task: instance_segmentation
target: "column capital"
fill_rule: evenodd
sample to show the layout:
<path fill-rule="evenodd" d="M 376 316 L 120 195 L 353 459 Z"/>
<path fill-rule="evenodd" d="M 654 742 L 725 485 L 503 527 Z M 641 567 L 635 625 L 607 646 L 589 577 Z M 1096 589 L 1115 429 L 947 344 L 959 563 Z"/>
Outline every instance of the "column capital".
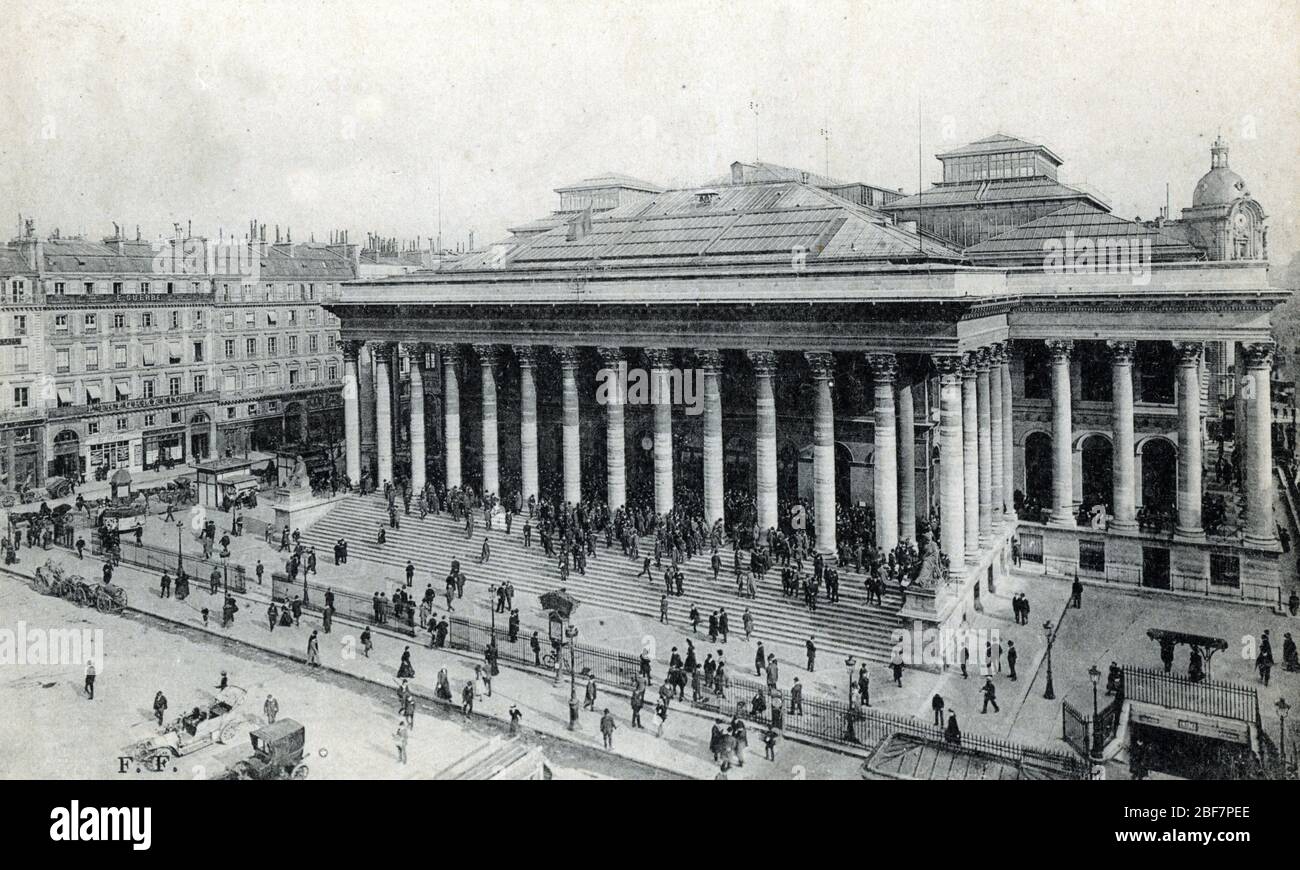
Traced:
<path fill-rule="evenodd" d="M 931 354 L 931 359 L 936 368 L 941 376 L 950 377 L 960 375 L 961 369 L 962 357 L 957 354 Z"/>
<path fill-rule="evenodd" d="M 995 367 L 1000 365 L 1007 359 L 1007 350 L 1003 342 L 994 342 L 987 347 L 989 365 Z"/>
<path fill-rule="evenodd" d="M 564 369 L 575 369 L 579 360 L 579 348 L 575 346 L 552 346 L 551 351 L 555 355 Z"/>
<path fill-rule="evenodd" d="M 1276 342 L 1271 341 L 1250 342 L 1243 345 L 1243 351 L 1246 357 L 1247 366 L 1251 368 L 1260 368 L 1271 369 L 1277 346 Z"/>
<path fill-rule="evenodd" d="M 445 362 L 456 363 L 459 359 L 461 354 L 459 345 L 451 343 L 439 343 L 434 345 L 435 349 L 443 358 Z"/>
<path fill-rule="evenodd" d="M 721 352 L 716 349 L 701 348 L 695 350 L 695 356 L 700 366 L 704 369 L 712 373 L 721 372 L 722 364 Z"/>
<path fill-rule="evenodd" d="M 834 358 L 832 352 L 818 351 L 806 351 L 804 355 L 812 370 L 814 378 L 821 379 L 828 379 L 832 377 L 834 372 Z"/>
<path fill-rule="evenodd" d="M 961 353 L 961 375 L 963 379 L 974 379 L 977 375 L 977 371 L 981 364 L 981 355 L 980 351 L 972 350 Z"/>
<path fill-rule="evenodd" d="M 616 367 L 625 360 L 624 352 L 621 347 L 611 346 L 603 346 L 596 349 L 603 364 L 607 367 Z"/>
<path fill-rule="evenodd" d="M 672 367 L 673 360 L 671 350 L 665 347 L 648 347 L 642 349 L 642 353 L 652 369 L 668 369 Z"/>
<path fill-rule="evenodd" d="M 521 367 L 532 368 L 536 366 L 537 358 L 537 347 L 533 345 L 513 345 L 512 349 L 516 356 L 518 363 Z"/>
<path fill-rule="evenodd" d="M 775 372 L 777 363 L 775 351 L 760 349 L 758 350 L 748 350 L 746 354 L 756 374 L 763 376 L 770 376 Z"/>
<path fill-rule="evenodd" d="M 492 344 L 476 344 L 472 346 L 480 361 L 481 366 L 491 367 L 496 364 L 498 356 L 498 349 L 496 345 Z"/>
<path fill-rule="evenodd" d="M 366 342 L 359 340 L 344 340 L 340 342 L 340 347 L 346 362 L 357 362 L 359 358 L 361 350 Z"/>
<path fill-rule="evenodd" d="M 1106 343 L 1111 355 L 1113 362 L 1121 364 L 1133 364 L 1136 348 L 1136 341 L 1132 340 L 1108 340 Z"/>
<path fill-rule="evenodd" d="M 878 383 L 892 384 L 896 378 L 898 373 L 897 357 L 894 353 L 884 352 L 865 354 L 867 364 L 871 371 L 873 379 Z"/>
<path fill-rule="evenodd" d="M 1067 360 L 1071 357 L 1074 347 L 1074 342 L 1071 340 L 1049 339 L 1044 342 L 1054 361 Z"/>
<path fill-rule="evenodd" d="M 1180 366 L 1195 365 L 1199 363 L 1203 347 L 1203 343 L 1198 341 L 1173 341 L 1172 343 L 1179 357 L 1179 362 Z"/>
<path fill-rule="evenodd" d="M 427 349 L 425 344 L 420 342 L 404 342 L 400 344 L 400 352 L 407 356 L 411 363 L 414 364 L 422 360 Z"/>
<path fill-rule="evenodd" d="M 991 369 L 992 352 L 990 347 L 986 346 L 972 350 L 974 358 L 977 373 L 988 373 Z"/>

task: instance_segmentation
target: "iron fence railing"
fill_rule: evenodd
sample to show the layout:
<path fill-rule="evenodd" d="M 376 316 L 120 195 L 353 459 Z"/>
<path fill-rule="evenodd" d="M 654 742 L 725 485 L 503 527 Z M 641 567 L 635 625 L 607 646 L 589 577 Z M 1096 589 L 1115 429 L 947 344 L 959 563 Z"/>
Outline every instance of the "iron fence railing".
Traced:
<path fill-rule="evenodd" d="M 119 537 L 117 549 L 110 554 L 114 560 L 160 574 L 165 571 L 173 575 L 183 569 L 189 578 L 192 591 L 196 587 L 210 590 L 214 581 L 218 589 L 225 589 L 242 594 L 247 591 L 246 574 L 243 565 L 224 563 L 157 547 L 146 543 L 136 544 L 133 538 L 124 535 Z M 105 556 L 102 542 L 98 535 L 89 537 L 88 543 L 92 556 Z M 60 544 L 68 545 L 66 537 Z"/>
<path fill-rule="evenodd" d="M 1259 719 L 1259 707 L 1256 689 L 1247 686 L 1210 679 L 1203 679 L 1195 682 L 1174 675 L 1148 669 L 1127 666 L 1123 667 L 1125 699 L 1132 701 L 1147 703 L 1185 711 L 1234 719 L 1256 725 Z"/>

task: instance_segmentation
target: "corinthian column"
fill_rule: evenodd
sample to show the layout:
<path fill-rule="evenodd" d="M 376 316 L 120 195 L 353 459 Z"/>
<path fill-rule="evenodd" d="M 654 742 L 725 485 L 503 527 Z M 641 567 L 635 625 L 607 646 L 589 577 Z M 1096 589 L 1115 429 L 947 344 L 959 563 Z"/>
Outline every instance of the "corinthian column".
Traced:
<path fill-rule="evenodd" d="M 576 372 L 579 360 L 578 347 L 562 346 L 553 349 L 560 361 L 562 380 L 562 427 L 564 490 L 564 501 L 577 505 L 581 500 L 581 458 L 579 401 L 576 380 Z"/>
<path fill-rule="evenodd" d="M 344 382 L 343 386 L 346 472 L 352 486 L 359 486 L 361 479 L 361 452 L 359 372 L 358 360 L 362 342 L 353 340 L 341 342 L 344 358 Z"/>
<path fill-rule="evenodd" d="M 1013 522 L 1017 519 L 1014 504 L 1014 444 L 1013 421 L 1013 401 L 1010 368 L 1011 341 L 1004 343 L 1002 359 L 999 367 L 1002 386 L 1002 398 L 1001 409 L 1003 425 L 1003 511 L 1006 518 Z"/>
<path fill-rule="evenodd" d="M 1113 499 L 1111 527 L 1123 530 L 1136 529 L 1136 494 L 1134 400 L 1132 372 L 1136 341 L 1115 340 L 1107 342 L 1111 355 L 1112 392 L 1113 478 L 1112 483 Z"/>
<path fill-rule="evenodd" d="M 494 368 L 497 358 L 496 346 L 489 344 L 474 345 L 474 349 L 480 360 L 481 377 L 482 427 L 482 495 L 494 494 L 499 496 L 499 441 L 497 421 L 497 394 Z"/>
<path fill-rule="evenodd" d="M 960 572 L 964 563 L 964 538 L 965 534 L 964 497 L 963 416 L 961 357 L 956 355 L 936 355 L 933 360 L 940 375 L 939 480 L 940 548 L 947 557 L 952 571 Z"/>
<path fill-rule="evenodd" d="M 828 352 L 806 352 L 805 356 L 811 366 L 815 392 L 815 411 L 813 431 L 813 472 L 816 548 L 819 553 L 833 558 L 837 554 L 836 525 L 834 418 L 831 390 L 834 364 L 832 354 Z"/>
<path fill-rule="evenodd" d="M 672 366 L 671 352 L 666 348 L 645 348 L 643 352 L 651 367 L 651 392 L 653 408 L 653 447 L 655 510 L 660 516 L 673 510 L 672 404 L 670 370 Z"/>
<path fill-rule="evenodd" d="M 775 353 L 767 350 L 752 350 L 747 353 L 755 372 L 756 398 L 756 474 L 758 524 L 763 532 L 778 525 L 776 419 L 773 380 L 776 364 Z"/>
<path fill-rule="evenodd" d="M 1246 374 L 1254 383 L 1253 395 L 1246 398 L 1248 415 L 1250 420 L 1247 436 L 1250 440 L 1244 477 L 1246 502 L 1246 516 L 1245 543 L 1252 546 L 1272 548 L 1277 545 L 1276 525 L 1274 520 L 1272 474 L 1271 411 L 1271 371 L 1276 345 L 1270 341 L 1245 344 Z"/>
<path fill-rule="evenodd" d="M 424 346 L 420 344 L 406 346 L 409 361 L 410 379 L 410 439 L 411 461 L 411 487 L 413 492 L 418 493 L 424 488 L 426 481 L 426 438 L 424 413 L 425 408 L 423 380 L 424 368 Z"/>
<path fill-rule="evenodd" d="M 964 511 L 964 537 L 965 555 L 968 560 L 977 560 L 980 542 L 979 505 L 978 393 L 977 378 L 978 353 L 967 351 L 962 356 L 962 435 Z"/>
<path fill-rule="evenodd" d="M 1001 371 L 1003 355 L 1003 347 L 1001 343 L 994 343 L 989 350 L 989 415 L 991 424 L 990 431 L 990 479 L 991 526 L 995 532 L 1001 529 L 1004 521 L 1004 497 L 1003 490 L 1004 474 L 1003 463 L 1004 459 L 1002 402 L 1003 398 Z"/>
<path fill-rule="evenodd" d="M 1046 344 L 1051 354 L 1052 369 L 1051 373 L 1053 404 L 1053 510 L 1049 521 L 1055 525 L 1076 525 L 1073 507 L 1072 414 L 1071 399 L 1070 359 L 1074 342 L 1067 340 L 1048 340 Z"/>
<path fill-rule="evenodd" d="M 450 489 L 462 486 L 461 462 L 459 388 L 456 364 L 459 357 L 459 348 L 453 344 L 439 344 L 437 348 L 442 363 L 443 373 L 444 436 L 446 486 Z"/>
<path fill-rule="evenodd" d="M 897 439 L 899 539 L 916 542 L 915 456 L 914 407 L 912 385 L 904 384 L 897 390 Z"/>
<path fill-rule="evenodd" d="M 513 348 L 520 367 L 520 432 L 521 454 L 521 499 L 526 506 L 531 498 L 538 498 L 538 452 L 536 387 L 535 383 L 536 349 L 529 345 L 518 345 Z"/>
<path fill-rule="evenodd" d="M 1201 443 L 1199 370 L 1202 345 L 1198 342 L 1174 342 L 1179 355 L 1177 370 L 1179 434 L 1177 507 L 1178 513 L 1176 533 L 1179 537 L 1197 539 L 1205 537 L 1202 522 L 1202 447 Z"/>
<path fill-rule="evenodd" d="M 703 372 L 704 386 L 703 456 L 704 511 L 706 524 L 710 529 L 717 520 L 724 518 L 724 474 L 721 393 L 721 355 L 716 349 L 700 349 L 695 352 Z"/>
<path fill-rule="evenodd" d="M 867 355 L 867 361 L 872 373 L 874 403 L 873 416 L 874 463 L 873 488 L 877 550 L 888 552 L 897 546 L 899 534 L 897 485 L 898 481 L 897 428 L 894 401 L 894 390 L 897 371 L 897 360 L 893 353 L 873 353 Z"/>
<path fill-rule="evenodd" d="M 624 405 L 626 401 L 623 366 L 624 360 L 622 349 L 617 347 L 600 347 L 598 351 L 604 367 L 611 376 L 607 381 L 612 387 L 612 394 L 604 395 L 607 417 L 606 436 L 607 502 L 610 512 L 616 511 L 626 505 L 625 415 Z"/>
<path fill-rule="evenodd" d="M 391 370 L 392 364 L 392 344 L 383 343 L 376 346 L 375 354 L 376 416 L 376 446 L 378 470 L 378 488 L 382 489 L 385 483 L 393 481 L 393 446 Z"/>
<path fill-rule="evenodd" d="M 978 477 L 977 482 L 978 512 L 978 538 L 980 546 L 988 546 L 992 539 L 992 523 L 991 436 L 992 428 L 990 371 L 989 352 L 984 348 L 976 353 L 977 431 L 977 447 Z"/>

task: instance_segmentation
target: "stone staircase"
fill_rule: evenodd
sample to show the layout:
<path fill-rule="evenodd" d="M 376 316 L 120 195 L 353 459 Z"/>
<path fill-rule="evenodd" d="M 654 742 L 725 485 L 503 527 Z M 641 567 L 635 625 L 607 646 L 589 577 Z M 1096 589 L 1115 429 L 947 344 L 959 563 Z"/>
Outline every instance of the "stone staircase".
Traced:
<path fill-rule="evenodd" d="M 304 544 L 315 546 L 322 559 L 329 559 L 334 544 L 340 537 L 348 541 L 349 557 L 390 567 L 389 578 L 402 579 L 408 558 L 417 569 L 416 594 L 431 580 L 440 597 L 452 558 L 458 558 L 471 586 L 479 586 L 478 600 L 486 600 L 488 583 L 509 580 L 516 588 L 516 604 L 525 615 L 541 593 L 559 588 L 559 571 L 554 561 L 544 556 L 535 531 L 531 550 L 522 546 L 522 520 L 517 520 L 509 537 L 499 519 L 490 534 L 492 553 L 489 565 L 478 565 L 484 531 L 479 524 L 471 541 L 466 538 L 463 524 L 442 516 L 402 516 L 399 530 L 388 528 L 387 507 L 382 497 L 349 497 L 303 533 Z M 711 610 L 727 607 L 733 635 L 743 637 L 740 614 L 748 606 L 764 639 L 801 649 L 811 635 L 825 661 L 849 655 L 887 663 L 902 601 L 896 590 L 884 593 L 883 607 L 867 603 L 862 574 L 841 569 L 841 600 L 834 605 L 821 598 L 814 614 L 800 600 L 781 596 L 779 571 L 771 571 L 754 600 L 737 597 L 732 564 L 730 546 L 721 551 L 725 565 L 717 583 L 713 581 L 708 555 L 699 555 L 683 565 L 685 595 L 669 598 L 669 621 L 677 630 L 688 631 L 690 604 L 699 606 L 704 632 Z M 597 556 L 588 559 L 585 576 L 572 570 L 565 585 L 582 603 L 658 622 L 664 570 L 656 570 L 653 580 L 636 576 L 642 566 L 624 557 L 618 545 L 606 551 L 602 537 L 596 545 Z M 653 554 L 653 540 L 642 539 L 641 554 Z M 379 526 L 387 528 L 385 545 L 375 543 Z"/>

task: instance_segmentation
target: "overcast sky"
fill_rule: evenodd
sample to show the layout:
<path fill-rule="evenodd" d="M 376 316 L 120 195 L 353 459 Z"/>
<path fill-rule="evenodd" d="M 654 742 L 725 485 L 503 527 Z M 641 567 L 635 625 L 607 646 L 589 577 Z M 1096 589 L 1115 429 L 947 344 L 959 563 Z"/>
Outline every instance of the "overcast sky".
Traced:
<path fill-rule="evenodd" d="M 405 2 L 134 2 L 79 4 L 1 0 L 0 211 L 15 233 L 19 213 L 36 218 L 38 230 L 108 235 L 115 220 L 150 237 L 192 218 L 196 232 L 242 231 L 250 218 L 293 228 L 296 241 L 337 228 L 408 238 L 435 234 L 440 216 L 447 245 L 474 229 L 479 244 L 500 237 L 508 225 L 545 214 L 557 204 L 552 187 L 612 170 L 667 184 L 688 184 L 724 174 L 731 160 L 756 158 L 824 172 L 829 129 L 829 171 L 836 177 L 916 190 L 919 140 L 925 182 L 938 177 L 933 153 L 1001 130 L 1047 144 L 1065 160 L 1062 177 L 1099 187 L 1122 217 L 1155 217 L 1169 187 L 1175 215 L 1209 164 L 1209 145 L 1218 131 L 1231 143 L 1230 161 L 1270 216 L 1272 259 L 1282 263 L 1299 247 L 1297 145 L 1300 140 L 1300 0 L 1208 2 L 770 2 Z"/>

